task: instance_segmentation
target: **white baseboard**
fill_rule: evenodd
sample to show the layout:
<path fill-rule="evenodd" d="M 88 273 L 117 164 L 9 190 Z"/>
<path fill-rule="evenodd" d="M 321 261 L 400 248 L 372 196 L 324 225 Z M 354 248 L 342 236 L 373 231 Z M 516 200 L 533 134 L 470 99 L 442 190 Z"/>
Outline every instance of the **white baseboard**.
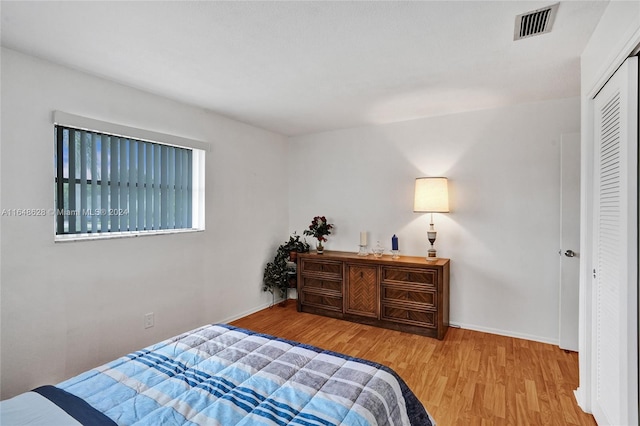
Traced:
<path fill-rule="evenodd" d="M 243 312 L 226 318 L 215 322 L 222 323 L 228 323 L 244 317 L 259 311 L 267 308 L 274 304 L 278 303 L 283 299 L 279 299 L 274 302 L 269 302 L 249 309 Z"/>
<path fill-rule="evenodd" d="M 464 329 L 482 332 L 504 336 L 534 341 L 544 343 L 550 344 L 558 346 L 559 342 L 558 339 L 549 339 L 549 338 L 521 333 L 516 333 L 509 331 L 505 330 L 479 326 L 470 324 L 458 323 L 451 323 L 450 325 L 454 327 L 458 327 Z"/>
<path fill-rule="evenodd" d="M 278 298 L 271 302 L 265 303 L 247 310 L 238 314 L 231 316 L 216 322 L 221 323 L 228 323 L 244 317 L 279 303 L 285 299 Z M 288 299 L 297 300 L 297 294 L 295 290 L 289 292 L 289 296 Z"/>

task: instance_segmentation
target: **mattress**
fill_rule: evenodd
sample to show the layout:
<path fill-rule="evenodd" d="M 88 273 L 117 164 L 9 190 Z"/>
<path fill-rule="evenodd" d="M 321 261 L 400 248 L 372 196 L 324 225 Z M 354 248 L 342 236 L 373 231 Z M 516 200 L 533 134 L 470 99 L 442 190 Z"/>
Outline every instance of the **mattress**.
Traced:
<path fill-rule="evenodd" d="M 19 400 L 27 398 L 24 408 L 36 415 L 39 411 L 32 399 L 44 399 L 43 404 L 51 404 L 69 416 L 69 423 L 58 424 L 177 425 L 423 425 L 434 425 L 433 419 L 401 378 L 386 366 L 307 345 L 223 324 L 214 324 L 196 329 L 130 354 L 53 386 L 47 386 L 0 403 L 1 424 L 37 424 L 24 419 Z"/>

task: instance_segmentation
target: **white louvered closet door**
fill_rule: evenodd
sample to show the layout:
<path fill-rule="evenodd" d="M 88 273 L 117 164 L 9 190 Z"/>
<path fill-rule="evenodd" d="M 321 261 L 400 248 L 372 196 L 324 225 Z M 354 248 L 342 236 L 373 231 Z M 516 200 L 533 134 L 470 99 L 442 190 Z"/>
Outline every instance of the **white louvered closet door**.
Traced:
<path fill-rule="evenodd" d="M 637 240 L 638 230 L 637 217 L 638 186 L 638 57 L 628 58 L 594 99 L 594 159 L 594 211 L 593 308 L 594 351 L 592 355 L 595 362 L 593 397 L 593 413 L 599 425 L 638 425 L 638 311 Z"/>

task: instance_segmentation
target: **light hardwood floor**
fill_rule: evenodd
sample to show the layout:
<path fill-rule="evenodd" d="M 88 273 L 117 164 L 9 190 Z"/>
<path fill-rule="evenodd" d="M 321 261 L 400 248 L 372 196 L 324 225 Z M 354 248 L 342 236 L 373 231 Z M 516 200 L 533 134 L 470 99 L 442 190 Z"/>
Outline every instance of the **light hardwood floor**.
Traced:
<path fill-rule="evenodd" d="M 275 306 L 232 322 L 236 326 L 308 344 L 381 363 L 395 370 L 405 381 L 440 425 L 596 425 L 593 417 L 581 411 L 572 395 L 578 384 L 578 359 L 576 353 L 568 353 L 552 345 L 467 330 L 450 328 L 443 341 L 421 336 L 354 323 L 295 311 L 295 301 L 289 301 L 286 307 Z"/>

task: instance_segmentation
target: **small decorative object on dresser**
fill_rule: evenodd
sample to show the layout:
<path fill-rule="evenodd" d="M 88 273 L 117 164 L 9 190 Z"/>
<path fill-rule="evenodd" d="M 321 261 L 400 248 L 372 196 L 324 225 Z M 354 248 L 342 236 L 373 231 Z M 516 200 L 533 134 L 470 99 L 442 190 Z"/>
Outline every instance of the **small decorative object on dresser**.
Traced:
<path fill-rule="evenodd" d="M 297 310 L 326 316 L 443 339 L 449 326 L 449 259 L 439 258 L 428 261 L 421 257 L 404 256 L 394 260 L 389 254 L 378 257 L 361 257 L 354 253 L 327 251 L 321 256 L 309 253 L 299 255 Z"/>
<path fill-rule="evenodd" d="M 325 216 L 315 216 L 312 221 L 308 228 L 309 229 L 304 230 L 304 235 L 312 236 L 317 239 L 316 250 L 317 254 L 322 254 L 324 250 L 324 247 L 322 243 L 327 241 L 326 236 L 331 234 L 331 230 L 334 228 L 334 224 L 329 224 Z"/>
<path fill-rule="evenodd" d="M 372 250 L 374 257 L 378 258 L 382 257 L 382 256 L 384 252 L 384 247 L 381 246 L 379 241 L 377 241 L 377 243 L 375 247 Z"/>
<path fill-rule="evenodd" d="M 367 233 L 366 231 L 362 231 L 361 233 L 360 231 L 360 240 L 358 256 L 366 256 L 368 255 L 367 248 Z"/>
<path fill-rule="evenodd" d="M 399 257 L 399 250 L 398 237 L 394 234 L 392 238 L 392 248 L 391 253 L 392 251 L 392 259 L 398 259 Z"/>

